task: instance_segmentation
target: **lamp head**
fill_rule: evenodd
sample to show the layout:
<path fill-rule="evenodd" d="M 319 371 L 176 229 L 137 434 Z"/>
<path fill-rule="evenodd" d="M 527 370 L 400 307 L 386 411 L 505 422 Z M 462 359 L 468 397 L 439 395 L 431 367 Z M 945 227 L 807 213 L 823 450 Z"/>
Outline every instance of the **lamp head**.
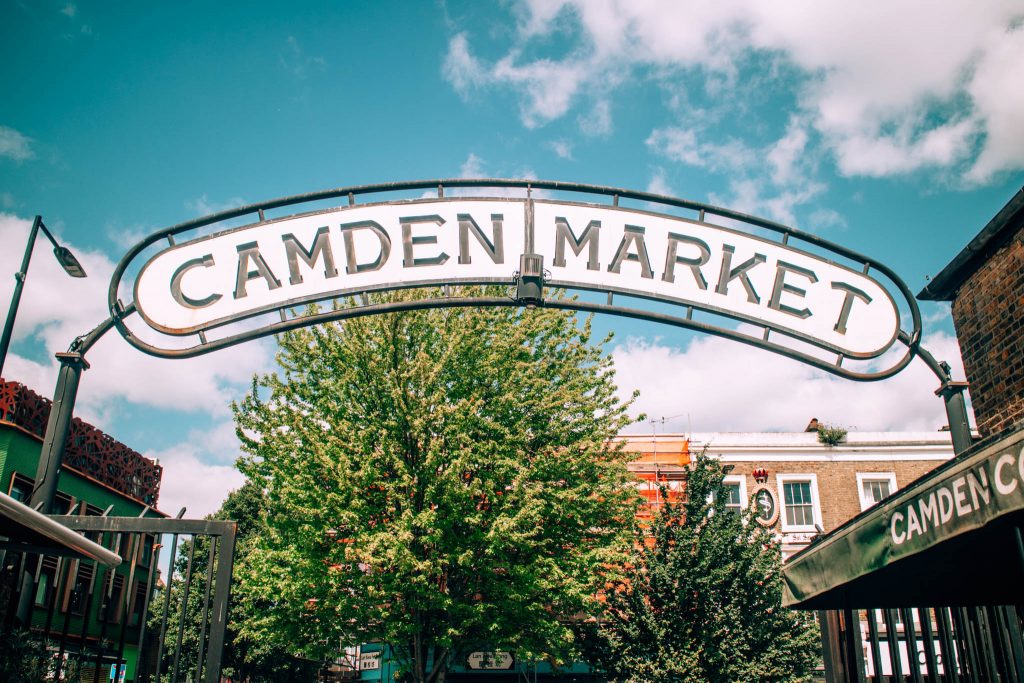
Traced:
<path fill-rule="evenodd" d="M 61 246 L 54 247 L 54 253 L 57 260 L 70 277 L 83 278 L 87 276 L 86 272 L 78 260 L 68 248 Z"/>

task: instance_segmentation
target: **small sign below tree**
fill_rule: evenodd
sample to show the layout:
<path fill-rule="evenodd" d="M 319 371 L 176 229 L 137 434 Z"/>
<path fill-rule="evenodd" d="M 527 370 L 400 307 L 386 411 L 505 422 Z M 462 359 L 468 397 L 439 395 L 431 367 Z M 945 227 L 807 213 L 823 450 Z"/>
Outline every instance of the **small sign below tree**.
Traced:
<path fill-rule="evenodd" d="M 479 670 L 507 670 L 511 669 L 514 663 L 514 658 L 512 654 L 508 652 L 495 651 L 493 652 L 471 652 L 467 658 L 467 664 L 470 669 Z"/>

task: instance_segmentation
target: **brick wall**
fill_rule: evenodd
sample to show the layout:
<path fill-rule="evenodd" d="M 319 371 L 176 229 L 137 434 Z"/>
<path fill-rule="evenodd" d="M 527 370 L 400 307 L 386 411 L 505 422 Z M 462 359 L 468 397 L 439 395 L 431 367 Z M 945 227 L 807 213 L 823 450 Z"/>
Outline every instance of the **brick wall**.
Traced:
<path fill-rule="evenodd" d="M 978 429 L 982 437 L 998 433 L 1024 419 L 1024 225 L 1021 225 L 1011 240 L 999 250 L 960 287 L 952 306 L 952 312 L 960 345 Z"/>
<path fill-rule="evenodd" d="M 729 462 L 735 466 L 731 474 L 745 476 L 748 495 L 757 484 L 752 474 L 754 468 L 763 467 L 769 472 L 767 484 L 777 495 L 780 512 L 783 504 L 782 492 L 778 490 L 777 474 L 816 474 L 824 532 L 830 531 L 861 512 L 857 473 L 895 473 L 897 489 L 901 489 L 941 464 L 944 460 L 879 460 L 875 461 L 803 462 Z M 781 520 L 776 526 L 781 529 Z"/>

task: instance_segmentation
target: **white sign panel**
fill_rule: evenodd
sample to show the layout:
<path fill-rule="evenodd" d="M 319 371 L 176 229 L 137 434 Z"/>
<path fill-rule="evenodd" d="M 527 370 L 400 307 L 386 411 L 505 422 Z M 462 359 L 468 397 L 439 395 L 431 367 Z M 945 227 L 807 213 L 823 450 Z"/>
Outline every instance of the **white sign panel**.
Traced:
<path fill-rule="evenodd" d="M 184 334 L 252 313 L 335 295 L 418 284 L 510 282 L 524 243 L 524 207 L 521 202 L 460 200 L 361 206 L 270 222 L 171 247 L 147 262 L 136 280 L 135 299 L 140 313 L 152 327 L 169 334 Z"/>
<path fill-rule="evenodd" d="M 514 657 L 510 652 L 497 651 L 491 652 L 471 652 L 467 658 L 468 668 L 476 670 L 506 670 L 511 669 L 514 663 Z"/>
<path fill-rule="evenodd" d="M 358 292 L 448 284 L 512 283 L 527 241 L 527 200 L 458 198 L 356 206 L 262 223 L 172 246 L 148 260 L 135 282 L 136 308 L 151 327 L 167 334 L 188 334 L 270 310 Z M 817 255 L 759 237 L 703 223 L 631 209 L 539 200 L 533 202 L 533 252 L 542 256 L 548 284 L 628 294 L 685 305 L 780 330 L 852 358 L 875 358 L 891 346 L 900 329 L 900 316 L 890 293 L 872 277 Z"/>
<path fill-rule="evenodd" d="M 872 278 L 813 255 L 746 234 L 681 219 L 623 209 L 570 205 L 537 201 L 535 210 L 537 250 L 544 254 L 553 284 L 619 291 L 683 303 L 753 321 L 763 321 L 835 347 L 852 357 L 873 357 L 889 346 L 899 329 L 899 314 L 889 293 Z"/>
<path fill-rule="evenodd" d="M 377 651 L 372 652 L 362 652 L 359 656 L 359 671 L 377 670 L 380 669 L 381 652 Z"/>

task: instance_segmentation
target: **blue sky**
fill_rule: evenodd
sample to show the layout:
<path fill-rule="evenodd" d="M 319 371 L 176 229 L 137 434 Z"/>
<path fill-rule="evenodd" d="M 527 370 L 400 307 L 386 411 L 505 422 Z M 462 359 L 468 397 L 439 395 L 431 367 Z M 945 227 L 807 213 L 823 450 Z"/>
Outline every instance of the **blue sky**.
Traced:
<path fill-rule="evenodd" d="M 1019 2 L 952 3 L 700 2 L 602 0 L 477 2 L 277 3 L 72 3 L 0 1 L 0 273 L 14 274 L 32 215 L 39 213 L 85 262 L 91 278 L 75 282 L 63 276 L 42 244 L 34 257 L 6 373 L 49 396 L 56 374 L 51 355 L 103 319 L 109 270 L 134 239 L 155 229 L 241 203 L 344 185 L 452 176 L 533 177 L 649 190 L 729 207 L 784 222 L 876 257 L 898 272 L 915 292 L 965 245 L 1024 182 L 1024 97 L 1018 83 L 1024 60 L 1024 9 Z M 720 340 L 616 319 L 603 319 L 599 328 L 615 331 L 620 384 L 643 391 L 640 405 L 665 431 L 800 429 L 811 416 L 861 429 L 936 429 L 942 422 L 941 403 L 930 395 L 936 381 L 918 366 L 889 381 L 865 386 L 823 375 L 786 360 Z M 110 337 L 95 349 L 81 387 L 81 415 L 168 467 L 162 507 L 207 513 L 237 478 L 230 468 L 237 451 L 226 405 L 243 392 L 251 373 L 271 368 L 272 345 L 254 344 L 188 362 L 156 361 Z M 924 304 L 927 345 L 959 366 L 947 308 Z M 2 276 L 0 300 L 8 301 L 14 277 Z"/>

